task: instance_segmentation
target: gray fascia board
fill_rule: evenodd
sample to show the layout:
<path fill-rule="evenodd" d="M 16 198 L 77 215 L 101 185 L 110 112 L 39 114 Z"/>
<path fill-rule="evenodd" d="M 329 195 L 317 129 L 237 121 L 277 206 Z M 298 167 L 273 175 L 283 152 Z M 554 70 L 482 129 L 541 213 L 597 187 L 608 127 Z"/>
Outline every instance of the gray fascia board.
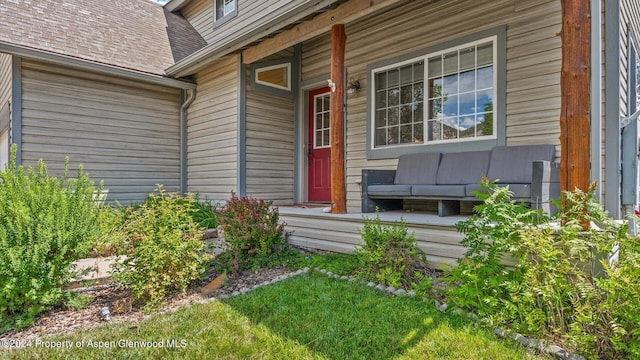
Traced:
<path fill-rule="evenodd" d="M 12 92 L 11 115 L 11 143 L 17 145 L 16 160 L 16 165 L 22 165 L 22 59 L 19 57 L 14 55 L 12 58 Z"/>
<path fill-rule="evenodd" d="M 605 135 L 606 139 L 605 158 L 605 197 L 604 206 L 609 215 L 617 219 L 621 218 L 620 179 L 620 167 L 621 163 L 620 150 L 620 61 L 619 57 L 620 35 L 620 10 L 618 1 L 614 1 L 606 8 L 605 15 L 605 74 L 606 82 L 605 87 L 606 91 L 605 96 Z"/>
<path fill-rule="evenodd" d="M 591 160 L 590 175 L 591 181 L 597 181 L 597 188 L 595 192 L 595 198 L 600 200 L 601 196 L 601 185 L 602 151 L 601 147 L 602 137 L 602 72 L 601 68 L 602 62 L 602 15 L 601 0 L 591 0 L 591 88 L 590 119 L 591 141 L 590 162 Z"/>
<path fill-rule="evenodd" d="M 121 68 L 115 66 L 103 64 L 45 51 L 7 43 L 0 42 L 0 52 L 22 57 L 41 61 L 58 65 L 67 66 L 114 76 L 122 77 L 149 83 L 159 85 L 182 89 L 196 89 L 196 84 L 191 82 L 175 79 L 153 74 Z"/>
<path fill-rule="evenodd" d="M 254 42 L 258 41 L 266 36 L 291 24 L 298 20 L 303 18 L 334 3 L 336 0 L 323 0 L 316 3 L 308 0 L 301 3 L 298 1 L 291 1 L 290 5 L 282 7 L 279 12 L 271 21 L 253 26 L 246 27 L 246 31 L 240 32 L 225 41 L 210 44 L 183 59 L 165 70 L 170 76 L 180 77 L 192 74 L 213 61 L 231 53 L 237 51 Z"/>

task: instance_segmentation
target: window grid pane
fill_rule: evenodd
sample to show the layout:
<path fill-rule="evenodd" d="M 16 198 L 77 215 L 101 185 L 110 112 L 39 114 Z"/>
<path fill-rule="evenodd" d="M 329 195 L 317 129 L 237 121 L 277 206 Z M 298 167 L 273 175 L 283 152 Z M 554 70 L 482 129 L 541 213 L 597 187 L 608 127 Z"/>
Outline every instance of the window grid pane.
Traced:
<path fill-rule="evenodd" d="M 493 135 L 493 92 L 494 88 L 493 73 L 493 43 L 489 42 L 477 45 L 463 47 L 458 50 L 428 58 L 429 90 L 428 109 L 427 114 L 429 122 L 427 141 L 455 140 L 459 139 Z"/>
<path fill-rule="evenodd" d="M 314 107 L 314 148 L 326 148 L 331 146 L 330 137 L 330 94 L 323 94 L 315 96 Z"/>
<path fill-rule="evenodd" d="M 423 60 L 415 63 L 404 65 L 379 72 L 374 74 L 375 83 L 374 142 L 376 147 L 380 146 L 415 143 L 422 143 L 424 138 L 422 129 L 423 113 L 423 93 L 424 65 Z"/>

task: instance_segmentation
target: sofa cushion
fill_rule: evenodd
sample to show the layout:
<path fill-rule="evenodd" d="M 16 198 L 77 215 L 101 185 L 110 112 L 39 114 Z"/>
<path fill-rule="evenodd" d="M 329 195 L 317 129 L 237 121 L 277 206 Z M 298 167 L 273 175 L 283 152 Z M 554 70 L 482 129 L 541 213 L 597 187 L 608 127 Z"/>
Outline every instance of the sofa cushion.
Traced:
<path fill-rule="evenodd" d="M 509 186 L 510 191 L 515 195 L 512 197 L 520 199 L 531 199 L 531 184 L 509 184 L 499 183 L 498 186 L 504 187 Z M 476 184 L 471 184 L 466 186 L 466 197 L 474 197 L 473 191 L 485 191 L 480 185 Z"/>
<path fill-rule="evenodd" d="M 461 198 L 465 196 L 465 185 L 413 185 L 410 193 L 414 196 L 437 197 L 452 197 Z"/>
<path fill-rule="evenodd" d="M 369 196 L 383 196 L 394 197 L 411 196 L 411 185 L 371 185 L 367 187 L 367 192 Z"/>
<path fill-rule="evenodd" d="M 531 183 L 532 179 L 532 165 L 533 161 L 540 160 L 553 161 L 555 152 L 555 145 L 525 145 L 523 146 L 497 146 L 492 149 L 490 162 L 487 177 L 493 180 L 498 179 L 502 183 L 509 183 L 513 184 L 518 183 L 522 184 Z"/>
<path fill-rule="evenodd" d="M 439 152 L 434 152 L 430 153 L 418 153 L 401 155 L 398 161 L 398 164 L 394 184 L 398 185 L 429 184 L 435 184 L 437 171 L 441 155 Z"/>
<path fill-rule="evenodd" d="M 474 152 L 446 153 L 442 155 L 436 178 L 436 184 L 446 184 L 465 185 L 479 182 L 483 176 L 487 174 L 491 151 L 476 151 Z"/>

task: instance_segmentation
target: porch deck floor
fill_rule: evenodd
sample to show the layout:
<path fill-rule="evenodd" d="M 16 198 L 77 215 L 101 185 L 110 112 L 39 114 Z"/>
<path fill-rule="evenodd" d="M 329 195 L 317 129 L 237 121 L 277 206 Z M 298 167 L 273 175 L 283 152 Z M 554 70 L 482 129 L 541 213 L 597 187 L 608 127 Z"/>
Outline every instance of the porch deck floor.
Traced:
<path fill-rule="evenodd" d="M 384 222 L 392 222 L 399 221 L 402 217 L 409 224 L 420 225 L 437 226 L 454 227 L 458 222 L 469 218 L 465 215 L 458 215 L 454 216 L 440 217 L 434 212 L 396 210 L 394 211 L 379 212 L 380 219 Z M 361 222 L 363 218 L 375 218 L 376 213 L 362 213 L 358 212 L 342 214 L 323 213 L 323 207 L 295 207 L 281 206 L 279 209 L 281 215 L 315 218 L 319 220 L 352 220 Z"/>

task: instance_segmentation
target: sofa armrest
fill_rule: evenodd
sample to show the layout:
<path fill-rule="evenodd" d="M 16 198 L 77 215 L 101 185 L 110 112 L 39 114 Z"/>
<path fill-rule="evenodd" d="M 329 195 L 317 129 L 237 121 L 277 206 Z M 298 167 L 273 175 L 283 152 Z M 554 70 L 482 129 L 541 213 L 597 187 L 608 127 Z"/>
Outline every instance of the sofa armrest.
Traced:
<path fill-rule="evenodd" d="M 398 206 L 398 200 L 378 200 L 370 199 L 368 193 L 368 187 L 371 185 L 390 185 L 394 184 L 396 170 L 384 170 L 362 169 L 361 188 L 362 212 L 366 213 L 374 212 L 377 208 L 381 210 L 391 209 Z"/>
<path fill-rule="evenodd" d="M 394 184 L 396 170 L 383 170 L 363 169 L 362 171 L 361 184 L 364 191 L 370 185 L 390 185 Z"/>
<path fill-rule="evenodd" d="M 534 161 L 532 166 L 533 166 L 531 189 L 531 206 L 535 209 L 541 209 L 549 215 L 553 215 L 558 210 L 551 204 L 550 200 L 560 198 L 559 163 L 547 161 Z"/>

